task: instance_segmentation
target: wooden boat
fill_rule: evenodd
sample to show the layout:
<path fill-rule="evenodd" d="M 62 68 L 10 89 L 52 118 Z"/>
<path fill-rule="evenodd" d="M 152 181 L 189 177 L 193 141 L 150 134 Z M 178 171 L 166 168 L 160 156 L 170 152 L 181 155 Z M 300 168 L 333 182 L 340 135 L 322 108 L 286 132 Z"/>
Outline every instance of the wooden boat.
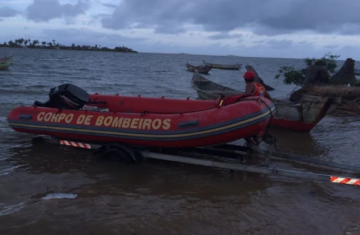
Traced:
<path fill-rule="evenodd" d="M 65 84 L 51 89 L 49 95 L 49 101 L 42 103 L 36 100 L 33 106 L 17 107 L 10 111 L 7 120 L 10 126 L 16 131 L 20 132 L 44 135 L 71 140 L 88 141 L 95 143 L 122 143 L 132 145 L 155 147 L 174 148 L 199 147 L 231 142 L 235 140 L 252 136 L 264 131 L 268 125 L 275 109 L 274 105 L 269 100 L 258 97 L 249 97 L 231 105 L 221 106 L 218 101 L 163 98 L 137 97 L 114 95 L 89 94 L 80 88 L 71 84 Z"/>
<path fill-rule="evenodd" d="M 271 125 L 281 128 L 301 132 L 310 132 L 323 118 L 329 110 L 335 99 L 316 96 L 304 95 L 300 103 L 294 103 L 290 101 L 273 99 L 272 102 L 275 104 L 276 112 L 275 116 L 271 119 Z M 192 86 L 197 92 L 199 98 L 203 100 L 210 100 L 219 98 L 221 95 L 228 96 L 243 94 L 244 93 L 221 85 L 213 82 L 203 77 L 199 73 L 194 73 L 192 80 Z"/>
<path fill-rule="evenodd" d="M 227 65 L 219 64 L 209 63 L 203 60 L 204 64 L 208 66 L 211 66 L 213 68 L 227 70 L 239 70 L 241 68 L 242 64 L 238 63 L 237 64 Z"/>
<path fill-rule="evenodd" d="M 3 70 L 7 69 L 10 65 L 11 64 L 4 63 L 0 63 L 0 70 Z"/>
<path fill-rule="evenodd" d="M 4 70 L 8 68 L 11 65 L 12 61 L 12 56 L 8 57 L 4 56 L 6 57 L 0 58 L 0 70 Z"/>
<path fill-rule="evenodd" d="M 186 68 L 187 66 L 188 71 L 193 72 L 195 72 L 196 69 L 199 73 L 204 74 L 208 74 L 208 72 L 213 68 L 210 66 L 206 66 L 208 65 L 202 66 L 194 66 L 188 63 L 186 63 Z"/>
<path fill-rule="evenodd" d="M 10 57 L 5 56 L 1 58 L 0 59 L 0 63 L 10 63 L 11 65 L 13 57 L 14 56 L 8 56 Z"/>

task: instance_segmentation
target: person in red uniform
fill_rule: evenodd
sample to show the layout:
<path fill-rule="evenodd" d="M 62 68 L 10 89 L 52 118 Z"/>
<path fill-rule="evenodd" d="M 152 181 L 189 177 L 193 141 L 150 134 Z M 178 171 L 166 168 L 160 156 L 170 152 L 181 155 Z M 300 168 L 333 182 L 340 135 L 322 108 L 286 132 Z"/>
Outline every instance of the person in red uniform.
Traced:
<path fill-rule="evenodd" d="M 252 71 L 248 71 L 243 75 L 246 85 L 246 89 L 244 95 L 247 95 L 264 97 L 270 100 L 271 102 L 271 97 L 266 90 L 264 86 L 259 83 L 255 82 L 255 75 Z M 259 134 L 259 135 L 248 138 L 246 138 L 244 139 L 254 145 L 258 145 L 260 143 L 259 136 L 260 135 L 264 134 L 262 133 Z"/>
<path fill-rule="evenodd" d="M 246 89 L 244 95 L 248 95 L 265 97 L 271 101 L 271 97 L 266 90 L 264 86 L 259 83 L 255 82 L 255 75 L 252 71 L 248 71 L 243 75 L 246 85 Z"/>

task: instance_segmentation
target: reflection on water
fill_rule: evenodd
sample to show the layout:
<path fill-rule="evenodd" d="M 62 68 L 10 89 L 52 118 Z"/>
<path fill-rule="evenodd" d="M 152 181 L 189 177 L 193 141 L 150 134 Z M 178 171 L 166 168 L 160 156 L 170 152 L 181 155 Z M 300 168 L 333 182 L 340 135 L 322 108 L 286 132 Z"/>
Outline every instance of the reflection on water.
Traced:
<path fill-rule="evenodd" d="M 282 129 L 274 127 L 269 128 L 269 133 L 275 137 L 276 137 L 277 149 L 278 151 L 283 152 L 292 153 L 302 155 L 315 155 L 313 156 L 321 155 L 325 153 L 325 151 L 321 145 L 312 137 L 312 133 L 301 133 Z"/>
<path fill-rule="evenodd" d="M 77 196 L 77 194 L 65 193 L 51 193 L 49 194 L 48 194 L 45 196 L 41 198 L 45 200 L 54 199 L 75 199 Z"/>

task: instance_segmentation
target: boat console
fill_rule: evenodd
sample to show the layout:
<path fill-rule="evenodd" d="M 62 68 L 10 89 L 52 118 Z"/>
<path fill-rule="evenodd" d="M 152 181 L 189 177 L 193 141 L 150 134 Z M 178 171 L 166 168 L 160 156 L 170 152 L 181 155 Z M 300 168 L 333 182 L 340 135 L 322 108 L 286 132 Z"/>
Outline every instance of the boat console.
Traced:
<path fill-rule="evenodd" d="M 64 84 L 57 87 L 51 88 L 49 94 L 49 100 L 43 103 L 38 101 L 34 101 L 34 106 L 43 107 L 56 108 L 63 109 L 80 110 L 85 104 L 89 102 L 89 94 L 84 90 L 79 87 L 76 86 L 71 84 Z"/>

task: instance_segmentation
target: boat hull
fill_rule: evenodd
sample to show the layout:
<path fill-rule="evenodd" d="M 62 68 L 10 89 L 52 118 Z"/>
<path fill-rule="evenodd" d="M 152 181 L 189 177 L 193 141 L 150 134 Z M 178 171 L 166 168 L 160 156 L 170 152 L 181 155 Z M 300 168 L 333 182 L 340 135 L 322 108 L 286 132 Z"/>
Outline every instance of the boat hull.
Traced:
<path fill-rule="evenodd" d="M 186 66 L 188 70 L 188 71 L 193 72 L 195 72 L 196 69 L 198 73 L 204 74 L 208 74 L 209 72 L 212 68 L 211 66 L 194 66 L 187 63 Z"/>
<path fill-rule="evenodd" d="M 268 100 L 251 97 L 240 102 L 220 107 L 216 101 L 182 100 L 159 98 L 127 97 L 118 96 L 92 95 L 92 100 L 98 100 L 107 102 L 108 111 L 104 112 L 93 110 L 59 110 L 54 108 L 36 107 L 16 107 L 8 114 L 8 123 L 15 131 L 32 134 L 43 135 L 66 139 L 87 141 L 97 143 L 123 143 L 134 145 L 157 147 L 176 148 L 199 147 L 226 143 L 258 134 L 264 131 L 268 126 L 272 115 L 275 111 L 274 105 Z M 123 111 L 115 112 L 114 107 L 120 105 Z M 99 105 L 100 111 L 104 108 Z"/>
<path fill-rule="evenodd" d="M 276 118 L 276 116 L 274 116 L 274 117 L 271 121 L 271 126 L 274 126 L 283 129 L 291 130 L 299 132 L 310 132 L 316 125 L 316 123 L 304 123 L 300 121 L 293 120 L 289 120 Z"/>
<path fill-rule="evenodd" d="M 0 62 L 0 70 L 5 70 L 9 68 L 10 64 L 1 64 Z"/>
<path fill-rule="evenodd" d="M 276 109 L 276 113 L 271 121 L 271 125 L 279 128 L 301 132 L 309 132 L 321 121 L 333 104 L 333 100 L 331 98 L 315 96 L 304 95 L 299 103 L 295 103 L 288 101 L 272 99 Z M 212 82 L 207 79 L 195 74 L 192 81 L 193 88 L 197 91 L 198 97 L 202 100 L 210 100 L 217 99 L 222 94 L 226 96 L 239 95 L 244 93 L 235 90 Z"/>
<path fill-rule="evenodd" d="M 238 64 L 228 65 L 219 64 L 209 63 L 205 61 L 203 61 L 206 66 L 211 66 L 212 68 L 226 70 L 239 70 L 242 66 L 242 64 Z"/>
<path fill-rule="evenodd" d="M 12 63 L 12 56 L 10 57 L 4 57 L 0 59 L 0 70 L 5 70 L 9 68 L 9 67 Z"/>

